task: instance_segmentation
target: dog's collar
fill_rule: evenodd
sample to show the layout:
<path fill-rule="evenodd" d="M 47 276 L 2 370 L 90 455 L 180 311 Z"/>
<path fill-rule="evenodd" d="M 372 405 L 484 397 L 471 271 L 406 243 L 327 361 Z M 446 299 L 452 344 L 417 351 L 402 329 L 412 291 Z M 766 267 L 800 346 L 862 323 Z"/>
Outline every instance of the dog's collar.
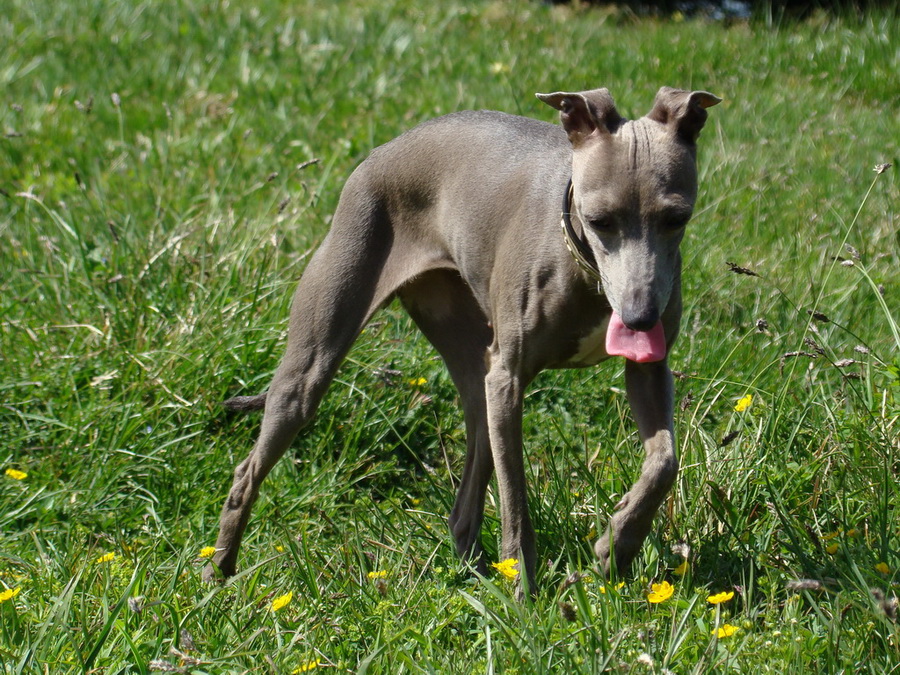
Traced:
<path fill-rule="evenodd" d="M 591 277 L 596 280 L 602 290 L 602 278 L 595 261 L 593 253 L 587 244 L 575 231 L 571 221 L 571 204 L 573 189 L 573 183 L 570 177 L 563 198 L 561 225 L 566 245 L 578 266 Z"/>

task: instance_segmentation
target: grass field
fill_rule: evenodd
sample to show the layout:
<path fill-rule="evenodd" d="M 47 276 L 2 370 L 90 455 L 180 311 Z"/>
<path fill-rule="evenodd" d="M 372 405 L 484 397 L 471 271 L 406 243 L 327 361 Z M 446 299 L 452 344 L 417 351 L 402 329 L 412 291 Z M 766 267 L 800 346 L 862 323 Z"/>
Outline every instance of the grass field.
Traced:
<path fill-rule="evenodd" d="M 262 1 L 133 2 L 5 0 L 0 11 L 0 522 L 0 673 L 294 672 L 445 673 L 900 673 L 900 628 L 896 621 L 900 558 L 900 273 L 898 170 L 872 171 L 900 152 L 900 14 L 890 12 L 843 19 L 819 15 L 805 23 L 638 19 L 612 10 L 546 6 L 536 2 Z M 250 450 L 259 418 L 228 415 L 216 402 L 265 389 L 284 343 L 290 293 L 327 226 L 346 176 L 370 150 L 424 119 L 464 108 L 490 108 L 553 121 L 555 112 L 534 99 L 533 92 L 608 86 L 624 115 L 643 115 L 660 85 L 707 89 L 722 97 L 700 139 L 700 197 L 684 243 L 686 311 L 672 365 L 678 372 L 676 425 L 683 471 L 629 579 L 608 587 L 592 570 L 592 542 L 639 469 L 643 454 L 624 399 L 621 363 L 542 374 L 526 397 L 525 435 L 543 592 L 520 604 L 502 575 L 476 581 L 456 558 L 446 523 L 465 445 L 454 389 L 437 356 L 397 306 L 391 306 L 364 332 L 310 427 L 266 482 L 242 550 L 240 574 L 222 587 L 202 584 L 200 551 L 215 541 L 217 518 L 235 465 Z M 496 560 L 499 532 L 496 499 L 491 491 L 484 540 Z M 672 596 L 650 603 L 651 584 L 671 583 Z M 754 270 L 759 277 L 733 273 L 725 262 Z M 707 598 L 725 590 L 735 595 L 718 605 Z"/>

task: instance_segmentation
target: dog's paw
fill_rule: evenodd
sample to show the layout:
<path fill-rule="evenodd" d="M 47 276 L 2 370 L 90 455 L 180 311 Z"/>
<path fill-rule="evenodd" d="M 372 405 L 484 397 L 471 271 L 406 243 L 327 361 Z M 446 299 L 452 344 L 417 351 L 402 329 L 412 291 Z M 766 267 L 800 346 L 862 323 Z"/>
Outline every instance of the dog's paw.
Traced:
<path fill-rule="evenodd" d="M 600 569 L 606 577 L 609 577 L 611 565 L 611 549 L 609 533 L 607 533 L 597 540 L 594 546 L 594 552 L 600 564 Z"/>
<path fill-rule="evenodd" d="M 216 564 L 210 561 L 204 568 L 202 572 L 201 578 L 204 583 L 211 584 L 217 584 L 221 583 L 225 580 L 225 576 Z"/>
<path fill-rule="evenodd" d="M 594 547 L 595 554 L 598 559 L 603 574 L 608 578 L 613 574 L 620 576 L 627 574 L 633 561 L 641 548 L 643 538 L 632 538 L 620 532 L 612 538 L 608 530 L 596 543 Z"/>

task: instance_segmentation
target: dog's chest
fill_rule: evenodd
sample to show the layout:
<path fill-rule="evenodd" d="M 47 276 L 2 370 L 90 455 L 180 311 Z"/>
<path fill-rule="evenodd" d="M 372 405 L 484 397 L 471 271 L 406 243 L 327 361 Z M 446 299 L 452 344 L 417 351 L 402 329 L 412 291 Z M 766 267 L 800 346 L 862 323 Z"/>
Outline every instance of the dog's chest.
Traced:
<path fill-rule="evenodd" d="M 609 315 L 607 315 L 583 337 L 578 342 L 577 351 L 569 360 L 569 365 L 576 366 L 591 366 L 609 357 L 606 351 L 606 337 L 609 321 Z"/>

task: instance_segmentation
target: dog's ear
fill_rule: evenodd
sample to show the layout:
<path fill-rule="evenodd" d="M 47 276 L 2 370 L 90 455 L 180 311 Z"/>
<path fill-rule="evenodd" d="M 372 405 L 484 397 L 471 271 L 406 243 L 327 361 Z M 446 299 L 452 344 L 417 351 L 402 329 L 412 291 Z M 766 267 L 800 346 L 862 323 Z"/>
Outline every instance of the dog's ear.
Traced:
<path fill-rule="evenodd" d="M 686 91 L 662 86 L 657 95 L 653 107 L 647 117 L 662 124 L 671 126 L 680 137 L 691 143 L 695 142 L 706 121 L 708 114 L 705 109 L 721 103 L 721 99 L 705 91 Z"/>
<path fill-rule="evenodd" d="M 614 101 L 606 88 L 574 93 L 560 92 L 548 94 L 536 94 L 537 98 L 560 111 L 560 121 L 574 147 L 579 145 L 591 136 L 615 132 L 624 120 L 615 108 Z"/>

